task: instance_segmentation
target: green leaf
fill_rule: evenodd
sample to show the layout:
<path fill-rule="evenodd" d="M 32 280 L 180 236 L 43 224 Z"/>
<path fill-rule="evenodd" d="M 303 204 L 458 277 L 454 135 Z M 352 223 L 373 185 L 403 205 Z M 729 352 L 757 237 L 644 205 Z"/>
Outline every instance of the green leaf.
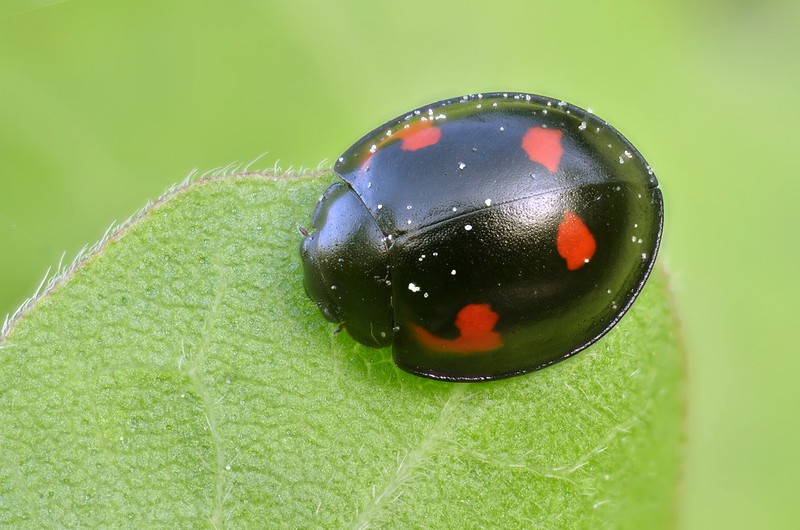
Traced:
<path fill-rule="evenodd" d="M 300 224 L 307 223 L 316 200 L 331 179 L 330 175 L 290 178 L 250 175 L 200 180 L 176 190 L 109 238 L 11 321 L 0 342 L 0 526 L 380 528 L 665 528 L 672 527 L 683 437 L 682 359 L 664 276 L 657 272 L 623 321 L 600 342 L 574 358 L 532 374 L 491 383 L 457 384 L 430 381 L 403 373 L 392 364 L 389 351 L 364 349 L 324 320 L 303 293 L 298 252 Z"/>

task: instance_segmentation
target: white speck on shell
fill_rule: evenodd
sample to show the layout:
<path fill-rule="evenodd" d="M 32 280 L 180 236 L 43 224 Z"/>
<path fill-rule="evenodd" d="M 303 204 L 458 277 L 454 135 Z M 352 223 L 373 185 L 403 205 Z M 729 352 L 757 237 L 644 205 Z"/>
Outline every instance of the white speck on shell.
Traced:
<path fill-rule="evenodd" d="M 464 226 L 465 230 L 469 231 L 473 228 L 471 224 L 467 224 Z"/>
<path fill-rule="evenodd" d="M 408 289 L 413 292 L 418 292 L 422 289 L 415 284 L 414 282 L 408 284 Z"/>

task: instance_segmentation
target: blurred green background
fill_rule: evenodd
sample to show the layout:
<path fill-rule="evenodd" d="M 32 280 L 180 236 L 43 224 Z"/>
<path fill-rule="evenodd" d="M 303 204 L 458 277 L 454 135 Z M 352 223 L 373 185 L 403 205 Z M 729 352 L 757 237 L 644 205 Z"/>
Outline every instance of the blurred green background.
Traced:
<path fill-rule="evenodd" d="M 113 221 L 123 219 L 195 168 L 204 170 L 266 155 L 256 166 L 312 166 L 335 157 L 365 132 L 397 114 L 434 100 L 476 91 L 515 90 L 551 95 L 593 110 L 623 132 L 640 149 L 656 171 L 664 189 L 667 220 L 661 263 L 670 270 L 689 354 L 689 403 L 687 459 L 680 509 L 681 528 L 800 528 L 800 512 L 797 508 L 800 432 L 798 423 L 800 352 L 795 324 L 799 294 L 796 204 L 800 197 L 800 176 L 794 166 L 800 120 L 800 3 L 792 1 L 652 0 L 513 2 L 426 1 L 384 2 L 336 1 L 199 1 L 1 0 L 0 5 L 0 291 L 0 315 L 11 311 L 31 294 L 48 267 L 98 239 Z"/>

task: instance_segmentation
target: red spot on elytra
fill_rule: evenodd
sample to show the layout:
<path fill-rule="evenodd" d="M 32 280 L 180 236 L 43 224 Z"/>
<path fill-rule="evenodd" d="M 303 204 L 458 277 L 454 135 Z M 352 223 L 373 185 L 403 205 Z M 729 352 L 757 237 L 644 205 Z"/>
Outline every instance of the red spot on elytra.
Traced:
<path fill-rule="evenodd" d="M 374 154 L 370 151 L 368 151 L 365 156 L 363 161 L 361 163 L 361 168 L 364 170 L 368 170 L 370 166 L 371 160 Z"/>
<path fill-rule="evenodd" d="M 561 130 L 538 127 L 530 127 L 523 137 L 521 145 L 523 149 L 527 154 L 530 160 L 538 163 L 542 165 L 552 173 L 557 171 L 563 152 L 561 140 L 563 134 Z"/>
<path fill-rule="evenodd" d="M 373 156 L 377 152 L 386 144 L 397 140 L 401 140 L 401 149 L 407 151 L 415 151 L 429 146 L 434 145 L 440 141 L 442 133 L 440 128 L 433 125 L 431 121 L 426 120 L 414 123 L 403 127 L 396 131 L 391 135 L 385 136 L 375 144 L 370 146 L 368 151 L 364 154 L 364 158 L 360 164 L 362 170 L 368 169 Z"/>
<path fill-rule="evenodd" d="M 391 138 L 398 138 L 402 139 L 401 150 L 414 151 L 436 144 L 441 140 L 441 128 L 433 126 L 431 122 L 427 121 L 420 121 L 407 127 L 402 128 L 394 133 Z"/>
<path fill-rule="evenodd" d="M 447 339 L 438 337 L 422 327 L 412 324 L 411 326 L 419 342 L 431 350 L 456 353 L 468 353 L 489 351 L 499 348 L 502 344 L 501 334 L 493 330 L 499 318 L 498 314 L 492 310 L 489 304 L 469 304 L 462 308 L 457 315 L 455 325 L 460 334 L 456 339 Z"/>
<path fill-rule="evenodd" d="M 593 256 L 596 250 L 596 244 L 595 239 L 591 232 L 580 217 L 576 214 L 570 211 L 565 211 L 563 219 L 559 225 L 556 240 L 558 253 L 565 259 L 568 270 L 576 270 L 588 263 Z"/>

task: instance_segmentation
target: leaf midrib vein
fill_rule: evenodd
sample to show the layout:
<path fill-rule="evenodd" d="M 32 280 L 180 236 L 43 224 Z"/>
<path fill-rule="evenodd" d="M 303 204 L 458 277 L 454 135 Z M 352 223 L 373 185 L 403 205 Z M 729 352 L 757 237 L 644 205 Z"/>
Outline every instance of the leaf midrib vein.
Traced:
<path fill-rule="evenodd" d="M 454 383 L 446 401 L 429 429 L 416 446 L 406 453 L 392 474 L 387 476 L 387 480 L 383 488 L 373 496 L 371 500 L 357 513 L 350 526 L 354 530 L 363 530 L 370 527 L 371 521 L 378 517 L 384 507 L 399 496 L 398 490 L 414 475 L 415 470 L 422 466 L 437 449 L 445 434 L 448 430 L 450 417 L 467 391 L 470 385 L 461 383 Z"/>

